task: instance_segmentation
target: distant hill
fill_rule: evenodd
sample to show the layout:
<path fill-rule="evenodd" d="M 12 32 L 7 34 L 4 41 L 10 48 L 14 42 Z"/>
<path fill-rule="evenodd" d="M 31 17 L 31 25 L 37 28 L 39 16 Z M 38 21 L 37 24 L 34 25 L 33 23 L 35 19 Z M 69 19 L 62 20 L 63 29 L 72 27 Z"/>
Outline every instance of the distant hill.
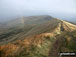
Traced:
<path fill-rule="evenodd" d="M 76 25 L 73 24 L 69 22 L 62 20 L 46 15 L 41 15 L 43 16 L 36 16 L 24 17 L 17 19 L 15 19 L 11 21 L 6 22 L 6 27 L 9 27 L 5 29 L 7 30 L 6 31 L 2 30 L 4 32 L 0 33 L 0 57 L 59 57 L 58 53 L 61 52 L 76 52 L 76 44 L 75 46 L 76 42 L 76 34 L 75 36 L 76 32 Z"/>
<path fill-rule="evenodd" d="M 23 17 L 18 19 L 14 19 L 14 20 L 12 20 L 5 23 L 5 25 L 2 27 L 1 28 L 5 27 L 5 29 L 4 30 L 2 30 L 3 31 L 3 34 L 0 35 L 5 35 L 6 34 L 7 35 L 7 32 L 8 34 L 13 34 L 12 32 L 14 32 L 18 34 L 18 31 L 20 31 L 20 34 L 22 34 L 23 33 L 26 34 L 29 31 L 36 28 L 36 27 L 40 27 L 40 25 L 44 24 L 45 23 L 54 18 L 50 16 L 42 15 L 42 16 L 30 16 L 30 17 Z M 1 38 L 3 39 L 3 38 L 7 38 L 7 37 L 3 36 L 0 37 Z M 4 31 L 6 29 L 7 31 Z M 14 34 L 15 36 L 16 34 Z M 6 26 L 6 27 L 5 26 Z M 17 31 L 17 32 L 16 32 Z M 10 35 L 11 36 L 11 35 Z"/>

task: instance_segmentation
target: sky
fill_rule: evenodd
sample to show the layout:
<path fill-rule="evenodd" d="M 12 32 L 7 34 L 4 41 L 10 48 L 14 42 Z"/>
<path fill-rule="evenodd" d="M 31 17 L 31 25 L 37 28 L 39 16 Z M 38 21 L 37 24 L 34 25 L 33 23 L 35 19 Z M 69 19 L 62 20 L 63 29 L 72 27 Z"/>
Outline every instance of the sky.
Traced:
<path fill-rule="evenodd" d="M 76 0 L 0 0 L 0 21 L 4 21 L 13 19 L 19 17 L 23 16 L 27 16 L 42 15 L 48 15 L 58 18 L 68 20 L 75 20 L 76 18 Z"/>

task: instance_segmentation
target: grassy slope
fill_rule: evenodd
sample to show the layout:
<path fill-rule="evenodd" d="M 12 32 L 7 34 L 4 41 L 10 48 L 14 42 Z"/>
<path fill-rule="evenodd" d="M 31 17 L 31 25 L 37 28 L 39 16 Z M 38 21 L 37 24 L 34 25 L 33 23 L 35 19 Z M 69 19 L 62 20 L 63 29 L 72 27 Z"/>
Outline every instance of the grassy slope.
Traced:
<path fill-rule="evenodd" d="M 63 52 L 76 52 L 76 44 L 75 46 L 76 42 L 75 39 L 76 41 L 76 31 L 73 32 L 62 32 L 58 37 L 57 35 L 57 40 L 56 41 L 53 45 L 50 51 L 49 56 L 52 57 L 59 57 L 58 53 Z M 70 56 L 69 55 L 69 57 L 70 57 Z M 74 55 L 74 57 L 75 57 L 75 56 Z"/>
<path fill-rule="evenodd" d="M 1 45 L 0 48 L 0 57 L 57 57 L 59 52 L 62 52 L 69 51 L 67 52 L 72 51 L 76 51 L 75 47 L 76 49 L 75 43 L 76 45 L 75 39 L 76 41 L 76 32 L 64 31 L 59 35 L 53 36 L 54 37 L 50 36 L 45 36 L 47 37 L 43 36 L 39 36 L 39 34 L 45 33 L 49 33 L 52 32 L 56 27 L 57 29 L 57 27 L 60 22 L 60 21 L 56 19 L 51 19 L 50 21 L 50 17 L 48 18 L 44 16 L 44 17 L 39 18 L 37 17 L 30 17 L 27 19 L 33 19 L 31 20 L 27 20 L 28 22 L 25 21 L 25 25 L 23 28 L 22 24 L 18 23 L 21 25 L 19 26 L 20 25 L 14 26 L 13 24 L 14 28 L 12 26 L 9 30 L 8 28 L 8 32 L 6 32 L 0 35 L 1 39 L 2 38 L 0 42 L 3 42 L 2 44 L 2 47 Z M 27 36 L 30 36 L 28 39 Z M 11 26 L 10 24 L 9 28 Z M 3 44 L 5 44 L 7 45 L 3 45 Z M 35 19 L 36 18 L 38 19 Z M 47 19 L 49 20 L 46 20 Z M 22 39 L 24 40 L 21 40 Z M 19 41 L 16 41 L 17 40 Z"/>
<path fill-rule="evenodd" d="M 58 53 L 61 52 L 76 52 L 76 44 L 75 46 L 76 42 L 75 39 L 76 41 L 76 34 L 75 36 L 76 32 L 76 31 L 72 32 L 63 32 L 59 35 L 53 36 L 55 37 L 48 36 L 44 37 L 46 36 L 36 36 L 29 38 L 23 39 L 25 40 L 20 41 L 10 44 L 4 48 L 3 49 L 2 51 L 0 48 L 0 51 L 3 55 L 4 53 L 9 57 L 59 57 Z M 16 51 L 17 47 L 18 47 L 20 48 Z M 14 54 L 13 53 L 13 52 L 17 52 Z M 5 57 L 5 56 L 6 55 L 2 56 Z M 28 43 L 29 41 L 29 45 Z M 11 51 L 9 50 L 11 49 Z M 10 49 L 9 48 L 10 46 Z M 16 49 L 13 49 L 14 48 Z"/>
<path fill-rule="evenodd" d="M 51 19 L 52 17 L 49 17 L 49 16 L 41 16 L 41 17 L 38 16 L 38 17 L 31 17 L 27 19 L 31 19 L 31 20 L 27 20 L 27 21 L 25 21 L 25 23 L 24 23 L 24 27 L 23 24 L 21 24 L 19 23 L 20 25 L 16 25 L 16 26 L 14 26 L 15 24 L 13 24 L 13 22 L 12 22 L 12 25 L 9 23 L 10 24 L 8 27 L 11 27 L 5 32 L 4 33 L 0 34 L 0 39 L 2 40 L 0 41 L 1 42 L 0 44 L 7 44 L 8 42 L 14 41 L 18 39 L 23 39 L 24 37 L 33 36 L 33 35 L 41 34 L 41 33 L 49 32 L 52 31 L 53 29 L 56 28 L 57 25 L 57 26 L 59 21 L 56 20 L 53 20 L 55 18 Z M 33 18 L 37 18 L 36 20 L 33 20 Z M 12 27 L 9 26 L 11 25 Z M 55 25 L 54 23 L 56 23 Z M 29 21 L 27 22 L 27 21 Z M 15 22 L 14 23 L 15 23 Z M 13 26 L 14 26 L 14 27 Z M 47 28 L 48 27 L 48 28 Z M 46 29 L 46 30 L 45 30 Z"/>

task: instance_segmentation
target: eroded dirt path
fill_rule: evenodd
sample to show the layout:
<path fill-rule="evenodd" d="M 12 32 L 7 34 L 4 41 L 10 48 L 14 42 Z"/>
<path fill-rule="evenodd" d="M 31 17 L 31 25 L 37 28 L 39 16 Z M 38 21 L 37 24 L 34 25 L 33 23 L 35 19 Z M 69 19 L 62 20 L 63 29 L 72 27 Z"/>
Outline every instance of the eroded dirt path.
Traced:
<path fill-rule="evenodd" d="M 52 48 L 50 50 L 49 57 L 60 57 L 59 52 L 60 54 L 60 46 L 61 42 L 60 44 L 61 38 L 61 36 L 57 36 L 57 39 L 53 44 Z"/>

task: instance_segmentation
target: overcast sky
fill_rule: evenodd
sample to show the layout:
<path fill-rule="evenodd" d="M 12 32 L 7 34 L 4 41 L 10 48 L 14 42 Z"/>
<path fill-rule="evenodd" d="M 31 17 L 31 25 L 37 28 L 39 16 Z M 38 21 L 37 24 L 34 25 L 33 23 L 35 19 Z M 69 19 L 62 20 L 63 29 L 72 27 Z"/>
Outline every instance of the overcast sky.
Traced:
<path fill-rule="evenodd" d="M 76 0 L 0 0 L 0 21 L 3 20 L 7 20 L 15 18 L 13 17 L 25 16 L 40 15 L 50 15 L 58 18 L 71 20 L 74 19 L 75 21 L 76 17 Z"/>

